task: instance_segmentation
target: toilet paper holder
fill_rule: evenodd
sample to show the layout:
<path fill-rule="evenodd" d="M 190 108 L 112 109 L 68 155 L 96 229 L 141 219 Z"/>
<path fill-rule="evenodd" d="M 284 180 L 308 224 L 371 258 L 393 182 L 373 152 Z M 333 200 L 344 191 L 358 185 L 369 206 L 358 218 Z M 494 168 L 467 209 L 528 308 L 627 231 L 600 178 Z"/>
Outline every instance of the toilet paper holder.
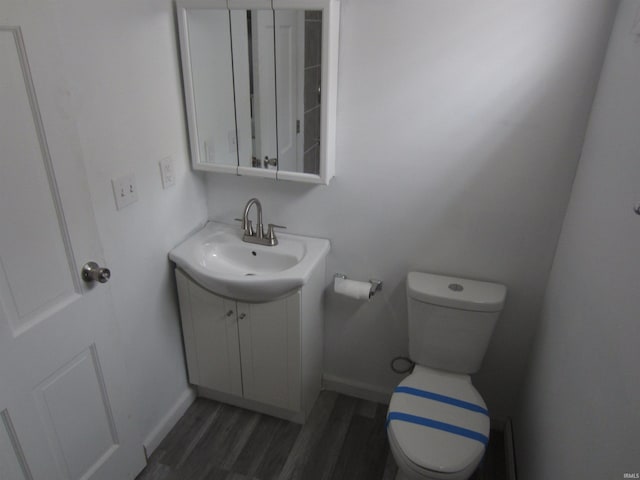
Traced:
<path fill-rule="evenodd" d="M 371 297 L 377 292 L 382 290 L 383 282 L 383 281 L 375 279 L 369 279 L 368 281 L 371 285 L 370 290 L 369 297 Z M 341 273 L 337 273 L 334 275 L 334 279 L 337 278 L 343 279 L 345 280 L 349 278 L 345 275 Z"/>

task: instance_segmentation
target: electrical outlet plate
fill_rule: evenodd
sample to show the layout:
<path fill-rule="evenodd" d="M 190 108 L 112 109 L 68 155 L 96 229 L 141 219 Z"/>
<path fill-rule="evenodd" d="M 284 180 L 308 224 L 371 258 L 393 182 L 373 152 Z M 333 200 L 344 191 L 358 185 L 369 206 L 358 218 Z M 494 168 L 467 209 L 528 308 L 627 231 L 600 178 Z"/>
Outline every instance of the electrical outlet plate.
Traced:
<path fill-rule="evenodd" d="M 174 162 L 172 157 L 164 157 L 159 163 L 162 183 L 164 190 L 174 185 L 176 181 L 175 174 Z"/>
<path fill-rule="evenodd" d="M 112 179 L 112 185 L 117 211 L 137 201 L 138 200 L 137 191 L 137 187 L 135 182 L 135 178 L 133 174 L 129 174 L 118 178 Z"/>

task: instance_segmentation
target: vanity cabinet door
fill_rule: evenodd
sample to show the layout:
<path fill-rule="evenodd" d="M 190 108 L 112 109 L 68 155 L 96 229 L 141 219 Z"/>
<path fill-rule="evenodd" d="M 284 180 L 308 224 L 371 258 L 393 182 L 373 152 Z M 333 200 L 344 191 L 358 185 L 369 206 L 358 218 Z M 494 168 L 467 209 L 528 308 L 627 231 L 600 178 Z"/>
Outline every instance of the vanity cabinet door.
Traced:
<path fill-rule="evenodd" d="M 242 396 L 242 379 L 240 367 L 240 359 L 236 302 L 222 298 L 202 288 L 190 280 L 180 271 L 176 270 L 181 315 L 190 383 L 225 393 Z"/>
<path fill-rule="evenodd" d="M 284 299 L 267 303 L 253 304 L 238 302 L 238 319 L 241 355 L 244 398 L 298 412 L 301 407 L 300 297 L 300 291 Z"/>

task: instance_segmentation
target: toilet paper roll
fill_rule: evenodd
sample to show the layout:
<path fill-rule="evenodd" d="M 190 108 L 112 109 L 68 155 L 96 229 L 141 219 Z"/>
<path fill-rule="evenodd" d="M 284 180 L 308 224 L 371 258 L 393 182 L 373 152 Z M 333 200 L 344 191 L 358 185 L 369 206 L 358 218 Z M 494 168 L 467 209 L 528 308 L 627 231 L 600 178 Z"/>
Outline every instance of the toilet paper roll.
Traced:
<path fill-rule="evenodd" d="M 338 294 L 346 296 L 354 299 L 365 300 L 369 301 L 371 294 L 371 283 L 367 282 L 350 280 L 337 277 L 334 280 L 334 291 Z"/>

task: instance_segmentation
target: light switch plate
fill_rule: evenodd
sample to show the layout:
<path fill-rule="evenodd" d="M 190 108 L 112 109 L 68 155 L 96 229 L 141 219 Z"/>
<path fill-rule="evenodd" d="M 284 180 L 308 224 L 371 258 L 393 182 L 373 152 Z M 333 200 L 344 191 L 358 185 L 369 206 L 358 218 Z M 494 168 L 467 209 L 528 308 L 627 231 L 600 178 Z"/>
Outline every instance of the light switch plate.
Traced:
<path fill-rule="evenodd" d="M 118 178 L 112 179 L 112 186 L 117 210 L 120 210 L 125 207 L 138 200 L 137 191 L 137 187 L 135 181 L 135 177 L 132 173 Z"/>
<path fill-rule="evenodd" d="M 174 185 L 176 180 L 175 175 L 175 171 L 173 158 L 169 156 L 164 158 L 159 162 L 161 175 L 162 184 L 164 189 L 166 189 Z"/>

